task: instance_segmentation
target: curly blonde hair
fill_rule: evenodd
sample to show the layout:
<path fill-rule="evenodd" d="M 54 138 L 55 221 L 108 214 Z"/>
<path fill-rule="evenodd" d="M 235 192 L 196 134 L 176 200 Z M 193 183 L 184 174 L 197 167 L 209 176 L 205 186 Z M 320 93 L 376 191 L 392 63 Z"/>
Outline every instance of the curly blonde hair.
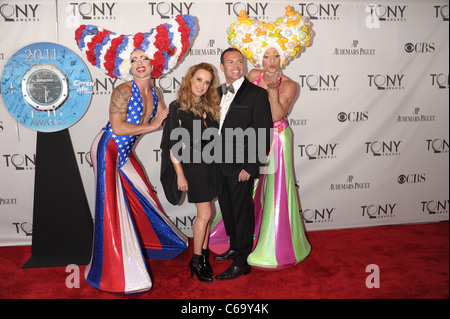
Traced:
<path fill-rule="evenodd" d="M 200 63 L 189 68 L 180 85 L 177 101 L 181 106 L 179 110 L 186 111 L 190 111 L 196 115 L 203 116 L 202 112 L 195 107 L 194 97 L 192 93 L 191 84 L 191 80 L 198 70 L 204 70 L 210 73 L 212 77 L 211 79 L 211 83 L 206 93 L 202 96 L 203 108 L 206 113 L 209 114 L 212 119 L 218 122 L 220 121 L 220 100 L 215 83 L 216 83 L 216 79 L 213 67 L 207 63 Z"/>

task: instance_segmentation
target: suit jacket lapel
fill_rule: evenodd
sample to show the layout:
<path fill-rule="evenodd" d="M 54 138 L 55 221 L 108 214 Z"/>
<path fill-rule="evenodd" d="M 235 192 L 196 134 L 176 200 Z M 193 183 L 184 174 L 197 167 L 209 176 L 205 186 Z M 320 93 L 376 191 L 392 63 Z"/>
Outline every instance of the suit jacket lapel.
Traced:
<path fill-rule="evenodd" d="M 237 102 L 245 89 L 249 82 L 245 76 L 244 79 L 244 80 L 236 94 L 232 102 L 231 103 L 230 108 Z M 220 87 L 217 87 L 217 91 L 220 98 L 221 99 L 223 95 L 222 88 L 222 86 L 218 86 Z"/>
<path fill-rule="evenodd" d="M 245 76 L 244 79 L 244 80 L 239 89 L 236 93 L 234 98 L 229 107 L 228 112 L 230 111 L 233 106 L 237 104 L 237 103 L 240 99 L 242 97 L 243 93 L 249 82 Z"/>
<path fill-rule="evenodd" d="M 225 124 L 228 115 L 230 111 L 233 107 L 235 105 L 237 105 L 243 94 L 247 86 L 250 82 L 248 81 L 246 77 L 244 77 L 244 80 L 239 89 L 236 93 L 225 115 L 224 123 Z M 218 93 L 220 98 L 222 98 L 223 95 L 222 88 L 220 85 L 218 88 Z M 224 129 L 224 125 L 222 126 L 222 130 Z"/>

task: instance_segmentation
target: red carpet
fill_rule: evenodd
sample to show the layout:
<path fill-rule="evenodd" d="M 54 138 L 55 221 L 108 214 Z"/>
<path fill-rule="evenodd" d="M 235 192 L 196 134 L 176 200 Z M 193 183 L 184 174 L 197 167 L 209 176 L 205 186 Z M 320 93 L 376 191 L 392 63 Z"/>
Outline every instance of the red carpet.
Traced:
<path fill-rule="evenodd" d="M 83 274 L 86 266 L 80 266 L 80 288 L 66 288 L 66 278 L 74 272 L 66 272 L 66 267 L 20 269 L 31 255 L 31 246 L 7 247 L 0 247 L 0 298 L 5 299 L 195 299 L 388 299 L 449 299 L 449 226 L 448 222 L 429 224 L 385 226 L 367 228 L 308 232 L 308 237 L 312 247 L 311 255 L 302 263 L 292 268 L 280 271 L 253 270 L 250 274 L 231 281 L 207 283 L 202 283 L 195 279 L 191 279 L 188 265 L 192 252 L 192 247 L 172 261 L 149 261 L 154 285 L 150 292 L 131 296 L 118 296 L 98 291 L 85 282 Z M 366 267 L 371 264 L 378 265 L 380 288 L 366 288 L 366 279 L 373 272 L 366 272 Z M 215 274 L 223 272 L 231 262 L 218 262 L 211 260 Z"/>

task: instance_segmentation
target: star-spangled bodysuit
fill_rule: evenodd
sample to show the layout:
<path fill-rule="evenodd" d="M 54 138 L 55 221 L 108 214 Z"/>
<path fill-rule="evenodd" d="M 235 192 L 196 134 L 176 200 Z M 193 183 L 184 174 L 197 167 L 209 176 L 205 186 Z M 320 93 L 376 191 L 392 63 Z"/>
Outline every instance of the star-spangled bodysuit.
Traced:
<path fill-rule="evenodd" d="M 145 259 L 172 259 L 185 250 L 188 245 L 188 239 L 170 220 L 165 214 L 146 177 L 143 169 L 137 160 L 133 150 L 134 145 L 141 135 L 130 136 L 126 135 L 120 136 L 114 134 L 109 121 L 94 140 L 91 149 L 91 157 L 96 179 L 96 196 L 94 238 L 92 257 L 85 273 L 87 282 L 99 290 L 120 294 L 126 294 L 143 292 L 152 288 L 152 281 L 146 266 Z M 132 81 L 131 94 L 128 104 L 127 117 L 126 121 L 132 124 L 139 125 L 143 114 L 143 101 L 138 86 Z M 153 97 L 153 113 L 149 121 L 150 122 L 157 111 L 158 99 L 155 89 L 151 86 Z"/>

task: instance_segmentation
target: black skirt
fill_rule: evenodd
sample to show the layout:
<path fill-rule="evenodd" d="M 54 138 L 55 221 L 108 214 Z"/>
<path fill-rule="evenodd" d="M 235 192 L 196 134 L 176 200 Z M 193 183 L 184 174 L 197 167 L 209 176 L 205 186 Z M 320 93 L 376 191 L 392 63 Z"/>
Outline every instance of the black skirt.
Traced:
<path fill-rule="evenodd" d="M 183 170 L 188 183 L 188 189 L 187 194 L 189 202 L 193 203 L 210 202 L 219 195 L 221 190 L 219 178 L 219 169 L 216 163 L 207 164 L 203 163 L 182 163 Z"/>

